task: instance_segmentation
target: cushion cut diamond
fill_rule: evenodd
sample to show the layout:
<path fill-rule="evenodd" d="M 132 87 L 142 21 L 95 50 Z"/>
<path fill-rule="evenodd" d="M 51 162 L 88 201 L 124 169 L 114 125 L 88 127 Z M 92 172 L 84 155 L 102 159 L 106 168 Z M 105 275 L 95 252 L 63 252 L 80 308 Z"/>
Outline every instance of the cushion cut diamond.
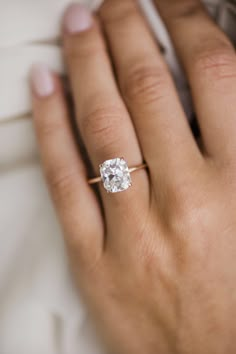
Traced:
<path fill-rule="evenodd" d="M 126 162 L 123 158 L 116 158 L 114 159 L 108 160 L 104 162 L 104 163 L 100 165 L 100 170 L 101 176 L 104 186 L 104 187 L 107 191 L 111 193 L 115 193 L 123 191 L 127 189 L 131 186 L 131 178 L 128 166 Z"/>

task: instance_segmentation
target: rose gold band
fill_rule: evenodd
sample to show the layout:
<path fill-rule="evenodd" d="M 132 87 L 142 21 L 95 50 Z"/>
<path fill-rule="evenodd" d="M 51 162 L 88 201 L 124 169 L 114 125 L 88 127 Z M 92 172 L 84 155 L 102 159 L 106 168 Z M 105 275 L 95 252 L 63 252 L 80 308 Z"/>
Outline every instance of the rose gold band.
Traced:
<path fill-rule="evenodd" d="M 141 169 L 147 168 L 147 164 L 144 163 L 130 168 L 129 167 L 129 172 L 132 173 Z M 102 181 L 102 178 L 100 177 L 94 177 L 96 178 L 89 179 L 88 182 L 90 185 L 98 183 Z"/>

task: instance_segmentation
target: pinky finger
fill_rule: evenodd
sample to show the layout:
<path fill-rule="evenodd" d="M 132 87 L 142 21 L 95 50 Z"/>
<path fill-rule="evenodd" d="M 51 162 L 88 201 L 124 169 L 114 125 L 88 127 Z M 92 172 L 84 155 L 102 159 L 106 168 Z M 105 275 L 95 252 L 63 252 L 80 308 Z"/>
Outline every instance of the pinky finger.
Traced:
<path fill-rule="evenodd" d="M 78 261 L 82 261 L 85 265 L 98 258 L 101 253 L 103 244 L 103 226 L 101 212 L 95 194 L 87 182 L 86 171 L 77 147 L 70 124 L 66 102 L 59 78 L 54 74 L 50 72 L 48 68 L 41 64 L 35 66 L 32 70 L 31 77 L 33 97 L 33 105 L 35 126 L 38 139 L 42 162 L 50 190 L 61 222 L 66 236 L 66 240 L 70 250 L 75 254 Z"/>

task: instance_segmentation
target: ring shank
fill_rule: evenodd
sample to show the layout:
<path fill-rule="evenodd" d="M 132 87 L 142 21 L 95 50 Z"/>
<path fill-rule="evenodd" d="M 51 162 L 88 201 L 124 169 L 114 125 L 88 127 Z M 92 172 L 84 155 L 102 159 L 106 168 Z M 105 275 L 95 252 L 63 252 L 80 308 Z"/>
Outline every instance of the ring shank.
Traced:
<path fill-rule="evenodd" d="M 132 173 L 139 170 L 147 168 L 147 164 L 145 163 L 129 168 L 129 172 Z M 94 177 L 96 178 L 92 178 L 88 180 L 88 184 L 92 185 L 93 184 L 99 183 L 103 180 L 102 179 L 101 177 Z"/>

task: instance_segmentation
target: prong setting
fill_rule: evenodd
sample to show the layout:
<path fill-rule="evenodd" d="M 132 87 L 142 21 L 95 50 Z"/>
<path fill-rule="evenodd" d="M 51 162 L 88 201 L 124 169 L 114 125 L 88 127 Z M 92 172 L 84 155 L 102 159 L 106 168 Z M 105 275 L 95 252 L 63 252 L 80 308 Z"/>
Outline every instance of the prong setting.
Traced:
<path fill-rule="evenodd" d="M 108 160 L 107 160 L 102 164 L 98 167 L 100 167 L 100 171 L 101 177 L 104 187 L 108 193 L 116 193 L 124 191 L 131 187 L 132 184 L 129 169 L 127 163 L 124 158 L 116 158 Z"/>

